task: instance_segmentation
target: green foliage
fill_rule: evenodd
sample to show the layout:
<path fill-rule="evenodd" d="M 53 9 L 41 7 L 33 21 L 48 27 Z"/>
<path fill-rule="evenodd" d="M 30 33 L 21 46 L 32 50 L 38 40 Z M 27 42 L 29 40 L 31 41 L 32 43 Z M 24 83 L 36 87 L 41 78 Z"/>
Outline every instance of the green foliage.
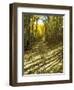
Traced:
<path fill-rule="evenodd" d="M 49 44 L 57 43 L 62 42 L 63 42 L 63 16 L 59 15 L 48 15 L 50 16 L 46 15 L 24 15 L 24 46 L 25 50 L 26 48 L 30 49 L 30 46 L 31 48 L 34 43 L 35 45 L 35 42 L 42 40 L 48 43 Z M 40 21 L 38 20 L 41 20 L 42 24 L 38 22 Z"/>
<path fill-rule="evenodd" d="M 24 73 L 27 74 L 34 74 L 51 73 L 62 73 L 63 71 L 63 16 L 61 15 L 31 15 L 25 14 L 24 17 L 24 49 L 25 53 L 24 58 Z"/>

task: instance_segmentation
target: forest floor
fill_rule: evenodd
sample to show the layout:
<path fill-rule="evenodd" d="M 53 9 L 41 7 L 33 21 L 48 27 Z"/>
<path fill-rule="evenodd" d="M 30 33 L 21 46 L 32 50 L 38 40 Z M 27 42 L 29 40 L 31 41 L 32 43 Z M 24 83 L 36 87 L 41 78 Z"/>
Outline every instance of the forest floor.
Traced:
<path fill-rule="evenodd" d="M 63 71 L 63 45 L 61 43 L 56 45 L 53 45 L 49 46 L 51 45 L 48 46 L 46 42 L 41 41 L 39 42 L 38 42 L 34 45 L 33 45 L 31 50 L 27 50 L 24 56 L 24 74 L 40 74 L 49 73 L 47 74 L 52 73 L 62 73 Z"/>

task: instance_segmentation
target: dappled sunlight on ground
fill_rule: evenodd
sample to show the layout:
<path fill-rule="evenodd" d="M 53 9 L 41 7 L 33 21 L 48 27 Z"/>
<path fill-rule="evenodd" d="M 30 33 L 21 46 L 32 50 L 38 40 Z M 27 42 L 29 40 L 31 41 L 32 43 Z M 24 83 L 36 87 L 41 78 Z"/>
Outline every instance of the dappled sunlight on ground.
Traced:
<path fill-rule="evenodd" d="M 37 74 L 52 73 L 62 73 L 63 71 L 63 49 L 62 44 L 59 44 L 54 47 L 55 48 L 50 49 L 50 48 L 47 44 L 46 42 L 41 41 L 39 42 L 38 42 L 33 46 L 31 50 L 27 51 L 29 50 L 27 50 L 24 56 L 24 74 Z"/>

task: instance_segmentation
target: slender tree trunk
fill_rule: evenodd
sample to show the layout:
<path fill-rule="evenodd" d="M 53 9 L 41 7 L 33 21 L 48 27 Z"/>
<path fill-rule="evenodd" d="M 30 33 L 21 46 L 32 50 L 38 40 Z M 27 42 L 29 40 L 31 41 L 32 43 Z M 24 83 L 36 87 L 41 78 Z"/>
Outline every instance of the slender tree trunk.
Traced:
<path fill-rule="evenodd" d="M 35 35 L 37 38 L 37 34 L 38 26 L 38 19 L 36 19 L 36 26 Z"/>

